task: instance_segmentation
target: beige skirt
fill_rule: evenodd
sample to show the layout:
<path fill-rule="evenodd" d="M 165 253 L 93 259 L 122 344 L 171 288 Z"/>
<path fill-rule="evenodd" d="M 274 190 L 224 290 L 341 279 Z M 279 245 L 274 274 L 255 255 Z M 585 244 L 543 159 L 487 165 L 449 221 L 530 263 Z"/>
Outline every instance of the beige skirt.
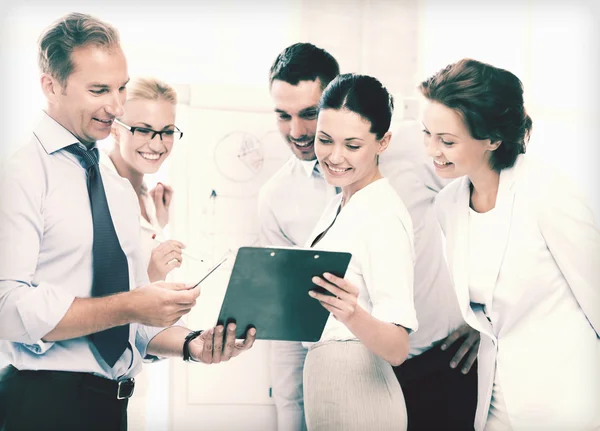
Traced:
<path fill-rule="evenodd" d="M 407 429 L 407 415 L 403 393 L 390 364 L 371 352 L 360 341 L 324 341 L 312 345 L 307 355 L 304 370 L 304 403 L 307 427 L 309 431 L 363 431 L 367 430 L 388 431 L 399 431 Z"/>

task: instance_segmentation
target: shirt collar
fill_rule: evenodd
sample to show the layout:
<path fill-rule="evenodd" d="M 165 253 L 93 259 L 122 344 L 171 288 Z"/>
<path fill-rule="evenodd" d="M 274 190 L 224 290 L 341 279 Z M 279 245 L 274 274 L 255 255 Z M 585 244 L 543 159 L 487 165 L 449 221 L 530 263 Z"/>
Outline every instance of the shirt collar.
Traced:
<path fill-rule="evenodd" d="M 117 175 L 119 175 L 117 170 L 111 158 L 106 150 L 103 149 L 99 151 L 99 163 L 104 166 L 109 170 Z M 145 182 L 143 182 L 141 187 L 141 191 L 142 195 L 148 195 L 148 190 L 147 186 Z"/>
<path fill-rule="evenodd" d="M 314 169 L 316 165 L 319 161 L 315 159 L 315 160 L 308 161 L 300 160 L 301 165 L 305 172 L 308 177 L 311 177 Z"/>
<path fill-rule="evenodd" d="M 33 130 L 35 135 L 44 149 L 49 155 L 68 146 L 77 143 L 81 144 L 79 140 L 70 132 L 44 111 L 43 111 L 38 120 L 38 121 Z"/>

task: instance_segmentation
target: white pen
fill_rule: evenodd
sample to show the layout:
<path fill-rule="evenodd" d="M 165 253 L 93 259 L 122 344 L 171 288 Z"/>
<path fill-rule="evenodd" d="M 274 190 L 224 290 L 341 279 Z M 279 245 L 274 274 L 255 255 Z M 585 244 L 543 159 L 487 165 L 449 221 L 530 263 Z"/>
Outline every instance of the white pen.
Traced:
<path fill-rule="evenodd" d="M 200 262 L 204 262 L 203 260 L 199 258 L 188 253 L 189 252 L 182 251 L 182 254 L 187 257 Z M 154 234 L 153 233 L 152 238 L 153 240 L 159 244 L 163 243 L 157 239 L 156 236 L 158 235 Z"/>

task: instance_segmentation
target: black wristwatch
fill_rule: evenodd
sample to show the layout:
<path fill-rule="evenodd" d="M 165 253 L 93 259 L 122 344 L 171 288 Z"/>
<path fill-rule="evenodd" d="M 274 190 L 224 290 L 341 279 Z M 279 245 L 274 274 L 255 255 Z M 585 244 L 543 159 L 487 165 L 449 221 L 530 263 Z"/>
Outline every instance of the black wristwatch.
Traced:
<path fill-rule="evenodd" d="M 188 334 L 185 338 L 185 340 L 183 346 L 183 360 L 187 362 L 188 361 L 190 361 L 191 357 L 189 350 L 189 343 L 196 338 L 201 334 L 202 334 L 203 330 L 199 330 L 197 331 L 193 331 Z"/>

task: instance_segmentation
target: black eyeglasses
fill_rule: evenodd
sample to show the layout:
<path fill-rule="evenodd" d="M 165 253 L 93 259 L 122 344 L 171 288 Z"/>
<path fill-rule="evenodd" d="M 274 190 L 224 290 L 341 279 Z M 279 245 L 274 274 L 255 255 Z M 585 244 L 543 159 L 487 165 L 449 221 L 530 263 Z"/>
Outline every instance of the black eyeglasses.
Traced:
<path fill-rule="evenodd" d="M 183 135 L 183 132 L 179 130 L 176 126 L 172 129 L 158 131 L 145 127 L 133 127 L 126 124 L 115 118 L 114 122 L 120 125 L 130 131 L 135 138 L 151 140 L 158 134 L 162 142 L 172 142 L 181 139 Z"/>

